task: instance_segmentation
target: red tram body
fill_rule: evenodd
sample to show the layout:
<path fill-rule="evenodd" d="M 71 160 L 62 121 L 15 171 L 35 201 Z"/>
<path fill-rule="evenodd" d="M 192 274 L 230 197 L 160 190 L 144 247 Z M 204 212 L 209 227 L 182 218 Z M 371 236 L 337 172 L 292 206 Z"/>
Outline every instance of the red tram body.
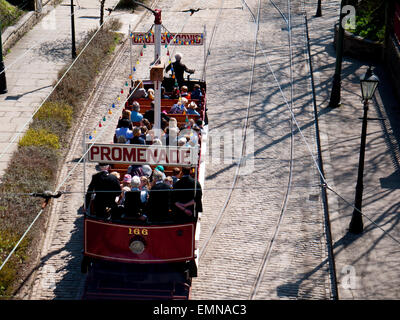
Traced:
<path fill-rule="evenodd" d="M 84 236 L 82 270 L 87 276 L 82 299 L 188 299 L 190 295 L 191 279 L 197 276 L 197 251 L 196 244 L 200 227 L 198 218 L 193 222 L 177 223 L 150 224 L 140 221 L 139 222 L 104 220 L 86 213 L 84 220 Z M 195 83 L 200 84 L 204 94 L 200 118 L 204 124 L 204 132 L 207 133 L 207 125 L 205 101 L 205 81 L 188 80 L 185 84 L 191 89 Z M 201 155 L 205 152 L 205 136 L 201 141 L 196 166 L 196 177 L 204 176 L 204 162 Z M 163 86 L 167 89 L 173 87 L 174 79 L 166 78 L 163 82 Z M 151 87 L 151 81 L 144 82 L 146 87 Z M 140 106 L 145 105 L 146 101 L 140 98 Z M 169 107 L 162 102 L 161 106 L 165 109 Z M 115 170 L 119 170 L 118 164 L 114 164 Z M 153 162 L 152 167 L 156 166 Z"/>

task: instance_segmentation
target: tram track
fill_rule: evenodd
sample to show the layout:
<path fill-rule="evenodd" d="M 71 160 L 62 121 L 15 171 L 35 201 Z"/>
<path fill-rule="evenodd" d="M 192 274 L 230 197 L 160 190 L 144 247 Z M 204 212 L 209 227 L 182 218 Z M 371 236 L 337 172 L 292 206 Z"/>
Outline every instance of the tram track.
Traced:
<path fill-rule="evenodd" d="M 238 162 L 233 180 L 232 185 L 228 191 L 224 204 L 217 217 L 217 219 L 214 223 L 208 236 L 203 243 L 199 251 L 200 259 L 204 256 L 205 252 L 215 233 L 227 209 L 233 192 L 237 183 L 241 162 L 244 156 L 246 137 L 246 133 L 249 126 L 249 119 L 251 102 L 251 98 L 253 82 L 255 63 L 257 52 L 257 39 L 259 28 L 259 23 L 261 7 L 261 1 L 258 0 L 257 11 L 256 16 L 251 10 L 246 1 L 242 1 L 254 20 L 256 31 L 254 42 L 253 54 L 252 73 L 246 113 L 245 123 L 243 127 L 243 132 L 240 158 Z M 293 157 L 294 149 L 293 122 L 292 116 L 290 114 L 289 118 L 291 135 L 290 140 L 290 155 L 288 179 L 287 187 L 283 201 L 279 218 L 272 237 L 269 242 L 259 266 L 256 278 L 256 282 L 253 285 L 249 296 L 252 300 L 255 296 L 265 270 L 272 249 L 272 245 L 279 232 L 279 228 L 285 212 L 292 182 Z M 290 66 L 289 70 L 290 76 L 290 107 L 292 110 L 293 100 L 293 74 L 292 69 L 293 65 L 292 60 L 291 37 L 290 17 L 288 21 L 288 30 Z M 274 5 L 283 17 L 282 11 Z M 290 1 L 288 0 L 288 6 L 290 6 Z M 214 27 L 216 30 L 217 22 Z"/>

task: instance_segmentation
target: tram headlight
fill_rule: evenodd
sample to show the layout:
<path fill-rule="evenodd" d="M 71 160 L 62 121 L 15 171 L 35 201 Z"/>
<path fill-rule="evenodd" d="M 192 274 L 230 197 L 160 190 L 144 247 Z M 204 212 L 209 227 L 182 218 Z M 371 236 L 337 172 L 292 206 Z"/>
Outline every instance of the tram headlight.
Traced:
<path fill-rule="evenodd" d="M 135 254 L 139 254 L 143 253 L 144 249 L 145 249 L 145 245 L 142 241 L 138 240 L 133 240 L 129 246 L 130 250 Z"/>

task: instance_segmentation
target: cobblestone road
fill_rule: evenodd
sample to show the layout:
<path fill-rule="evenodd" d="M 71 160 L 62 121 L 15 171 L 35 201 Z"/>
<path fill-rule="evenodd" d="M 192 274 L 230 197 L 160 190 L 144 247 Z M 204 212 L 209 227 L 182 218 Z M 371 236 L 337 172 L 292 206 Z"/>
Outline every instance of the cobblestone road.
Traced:
<path fill-rule="evenodd" d="M 262 1 L 254 73 L 254 85 L 251 93 L 249 117 L 249 134 L 254 133 L 254 168 L 249 173 L 240 176 L 221 220 L 200 261 L 199 276 L 193 282 L 192 299 L 250 299 L 265 254 L 267 259 L 260 284 L 254 298 L 259 299 L 331 299 L 330 278 L 318 174 L 309 151 L 298 131 L 294 130 L 292 158 L 291 145 L 290 113 L 266 61 L 267 57 L 286 98 L 290 101 L 290 69 L 287 25 L 269 1 Z M 159 6 L 163 11 L 163 24 L 172 32 L 201 32 L 205 23 L 207 31 L 207 44 L 212 39 L 207 69 L 209 130 L 211 142 L 217 131 L 232 133 L 242 129 L 249 100 L 249 91 L 252 68 L 255 25 L 246 6 L 238 9 L 238 1 L 207 1 L 207 10 L 201 10 L 192 16 L 177 11 L 197 6 L 191 1 L 181 1 L 173 6 L 162 0 Z M 82 245 L 82 217 L 77 210 L 82 206 L 82 195 L 77 193 L 66 196 L 55 203 L 48 234 L 43 251 L 42 265 L 37 275 L 31 299 L 73 299 L 79 297 L 83 281 L 79 267 Z M 293 112 L 313 154 L 316 155 L 314 122 L 301 1 L 292 4 L 293 46 Z M 204 246 L 216 220 L 223 207 L 236 170 L 236 164 L 225 155 L 226 161 L 216 161 L 215 155 L 208 154 L 204 196 L 204 212 L 202 216 L 200 247 Z M 86 128 L 94 128 L 99 114 L 103 114 L 128 76 L 129 55 L 125 54 L 125 65 L 120 65 L 103 89 L 102 95 L 94 100 L 99 110 L 87 116 Z M 195 78 L 202 76 L 203 47 L 178 48 L 184 55 L 183 62 L 196 69 Z M 138 75 L 148 79 L 148 66 L 153 57 L 152 46 L 145 53 L 138 66 Z M 69 180 L 68 188 L 74 191 L 82 191 L 82 166 Z M 74 166 L 73 160 L 81 157 L 81 148 L 69 157 L 66 170 Z M 152 24 L 152 17 L 145 19 L 137 31 L 147 30 Z M 109 126 L 101 141 L 109 142 L 114 128 Z M 274 1 L 287 16 L 287 1 Z M 257 12 L 257 1 L 246 1 L 253 14 Z M 281 216 L 282 220 L 270 251 L 269 246 Z M 293 167 L 291 185 L 288 189 L 291 162 Z M 94 169 L 87 171 L 87 179 Z"/>

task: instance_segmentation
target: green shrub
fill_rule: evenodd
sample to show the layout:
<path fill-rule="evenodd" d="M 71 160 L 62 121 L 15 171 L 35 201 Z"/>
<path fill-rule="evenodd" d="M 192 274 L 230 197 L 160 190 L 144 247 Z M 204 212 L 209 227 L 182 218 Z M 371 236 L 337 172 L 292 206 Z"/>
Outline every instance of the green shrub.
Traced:
<path fill-rule="evenodd" d="M 34 119 L 45 120 L 50 118 L 54 120 L 59 120 L 65 122 L 69 129 L 72 123 L 73 111 L 72 107 L 65 103 L 61 102 L 49 101 L 50 102 L 45 102 L 35 115 Z"/>
<path fill-rule="evenodd" d="M 369 0 L 366 0 L 359 2 L 359 3 L 356 9 L 356 29 L 354 30 L 347 28 L 345 29 L 353 33 L 369 40 L 383 42 L 385 35 L 385 10 L 384 1 Z"/>
<path fill-rule="evenodd" d="M 17 22 L 19 18 L 24 12 L 17 7 L 12 5 L 6 1 L 4 0 L 0 0 L 0 21 L 3 29 L 4 28 L 13 25 Z"/>
<path fill-rule="evenodd" d="M 37 129 L 29 129 L 22 138 L 19 143 L 19 146 L 46 146 L 55 149 L 59 149 L 60 147 L 59 140 L 58 136 L 43 129 L 35 130 Z"/>

